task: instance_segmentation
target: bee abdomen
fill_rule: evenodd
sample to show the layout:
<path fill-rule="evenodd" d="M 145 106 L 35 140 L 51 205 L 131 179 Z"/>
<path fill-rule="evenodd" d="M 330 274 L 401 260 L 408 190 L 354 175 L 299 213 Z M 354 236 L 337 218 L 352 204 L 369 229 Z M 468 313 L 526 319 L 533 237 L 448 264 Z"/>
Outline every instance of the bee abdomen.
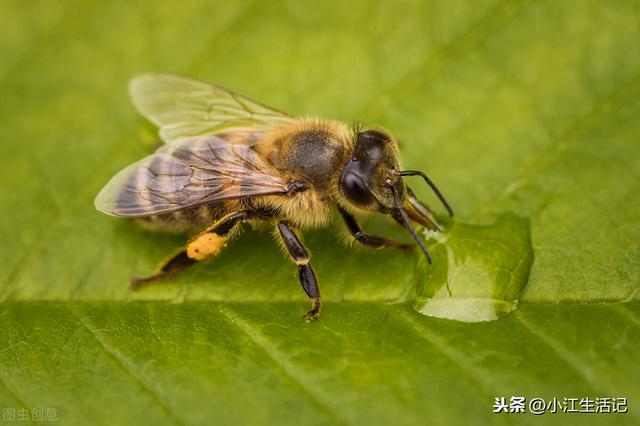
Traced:
<path fill-rule="evenodd" d="M 205 204 L 183 209 L 168 213 L 149 216 L 138 219 L 139 223 L 146 228 L 154 230 L 158 230 L 178 233 L 201 230 L 209 226 L 225 214 L 225 203 L 217 203 L 215 204 Z"/>

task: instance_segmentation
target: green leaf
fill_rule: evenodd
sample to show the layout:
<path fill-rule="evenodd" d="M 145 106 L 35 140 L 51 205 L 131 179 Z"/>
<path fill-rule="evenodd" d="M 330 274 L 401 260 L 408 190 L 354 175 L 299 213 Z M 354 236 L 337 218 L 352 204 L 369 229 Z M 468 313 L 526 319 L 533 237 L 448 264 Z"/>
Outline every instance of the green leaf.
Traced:
<path fill-rule="evenodd" d="M 53 409 L 59 424 L 486 424 L 638 424 L 640 366 L 640 173 L 640 12 L 637 1 L 437 1 L 223 2 L 63 2 L 7 0 L 0 5 L 0 106 L 2 242 L 0 249 L 0 406 L 38 421 L 31 409 Z M 135 113 L 127 97 L 126 85 L 133 76 L 148 71 L 173 72 L 220 84 L 295 115 L 324 117 L 385 127 L 400 139 L 403 167 L 424 170 L 438 184 L 457 213 L 441 235 L 425 235 L 435 261 L 429 267 L 419 253 L 372 251 L 341 244 L 342 224 L 304 232 L 325 301 L 320 321 L 306 325 L 300 317 L 309 307 L 296 279 L 295 267 L 279 251 L 268 232 L 246 232 L 223 253 L 171 281 L 132 292 L 127 285 L 132 276 L 148 274 L 159 261 L 185 242 L 184 236 L 149 233 L 128 222 L 101 215 L 93 209 L 93 197 L 114 173 L 152 151 L 158 142 L 154 128 Z M 492 414 L 495 397 L 535 398 L 628 398 L 628 413 Z M 366 231 L 408 241 L 407 233 L 378 216 L 361 221 Z M 425 184 L 410 181 L 418 196 L 442 211 Z"/>

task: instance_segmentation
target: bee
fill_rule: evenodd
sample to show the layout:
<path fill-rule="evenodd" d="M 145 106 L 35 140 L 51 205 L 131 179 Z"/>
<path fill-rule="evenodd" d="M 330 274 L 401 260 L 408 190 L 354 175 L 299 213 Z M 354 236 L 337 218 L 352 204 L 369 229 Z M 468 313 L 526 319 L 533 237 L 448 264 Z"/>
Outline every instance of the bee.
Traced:
<path fill-rule="evenodd" d="M 254 101 L 221 87 L 174 75 L 144 74 L 132 80 L 129 88 L 133 104 L 140 113 L 159 127 L 159 134 L 164 144 L 151 155 L 127 167 L 115 175 L 97 195 L 95 205 L 98 210 L 110 215 L 136 219 L 154 228 L 193 233 L 193 237 L 182 249 L 162 263 L 154 274 L 130 281 L 133 288 L 175 275 L 204 259 L 217 256 L 237 232 L 239 223 L 245 222 L 254 225 L 270 222 L 297 268 L 300 283 L 313 308 L 303 317 L 308 321 L 316 319 L 321 309 L 320 291 L 308 252 L 298 236 L 299 229 L 326 226 L 336 208 L 354 240 L 371 248 L 393 248 L 407 250 L 414 246 L 365 233 L 354 216 L 366 212 L 382 212 L 407 229 L 430 263 L 431 257 L 425 245 L 418 236 L 412 221 L 432 230 L 440 229 L 431 209 L 417 199 L 402 178 L 410 176 L 421 176 L 435 193 L 452 217 L 453 211 L 434 183 L 422 171 L 400 170 L 398 141 L 384 130 L 352 128 L 339 121 L 310 118 L 297 118 Z"/>

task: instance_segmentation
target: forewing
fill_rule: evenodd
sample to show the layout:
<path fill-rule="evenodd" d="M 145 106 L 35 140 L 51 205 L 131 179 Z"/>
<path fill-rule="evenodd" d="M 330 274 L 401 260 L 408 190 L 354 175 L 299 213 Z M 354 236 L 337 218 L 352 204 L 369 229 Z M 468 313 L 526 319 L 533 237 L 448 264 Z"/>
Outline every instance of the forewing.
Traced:
<path fill-rule="evenodd" d="M 249 144 L 231 143 L 217 136 L 185 138 L 163 146 L 152 155 L 124 169 L 111 179 L 98 195 L 95 201 L 96 208 L 105 213 L 122 217 L 142 217 L 170 212 L 198 205 L 229 199 L 271 194 L 287 194 L 290 183 L 273 175 L 268 172 L 269 168 L 254 152 Z"/>
<path fill-rule="evenodd" d="M 209 135 L 238 128 L 265 128 L 274 124 L 291 120 L 287 114 L 265 106 L 221 87 L 170 74 L 144 74 L 133 79 L 130 84 L 130 92 L 133 103 L 139 112 L 160 127 L 160 136 L 166 143 L 183 137 Z"/>

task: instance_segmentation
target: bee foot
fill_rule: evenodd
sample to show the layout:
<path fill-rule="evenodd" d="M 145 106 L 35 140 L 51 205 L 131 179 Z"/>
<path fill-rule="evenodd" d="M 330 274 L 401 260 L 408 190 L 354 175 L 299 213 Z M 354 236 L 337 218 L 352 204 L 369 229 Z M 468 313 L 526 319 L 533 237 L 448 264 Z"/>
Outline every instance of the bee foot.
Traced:
<path fill-rule="evenodd" d="M 402 251 L 413 251 L 414 247 L 414 245 L 410 244 L 400 244 L 395 247 L 395 248 Z"/>
<path fill-rule="evenodd" d="M 153 282 L 158 280 L 164 277 L 166 274 L 162 273 L 158 273 L 147 277 L 137 277 L 133 278 L 130 282 L 130 288 L 135 289 Z"/>
<path fill-rule="evenodd" d="M 308 312 L 303 316 L 305 322 L 309 323 L 315 320 L 319 319 L 320 310 L 316 308 Z"/>
<path fill-rule="evenodd" d="M 319 314 L 320 314 L 321 302 L 319 297 L 315 297 L 313 298 L 312 299 L 312 310 L 311 310 L 304 315 L 304 320 L 308 323 L 314 320 L 318 320 Z"/>

